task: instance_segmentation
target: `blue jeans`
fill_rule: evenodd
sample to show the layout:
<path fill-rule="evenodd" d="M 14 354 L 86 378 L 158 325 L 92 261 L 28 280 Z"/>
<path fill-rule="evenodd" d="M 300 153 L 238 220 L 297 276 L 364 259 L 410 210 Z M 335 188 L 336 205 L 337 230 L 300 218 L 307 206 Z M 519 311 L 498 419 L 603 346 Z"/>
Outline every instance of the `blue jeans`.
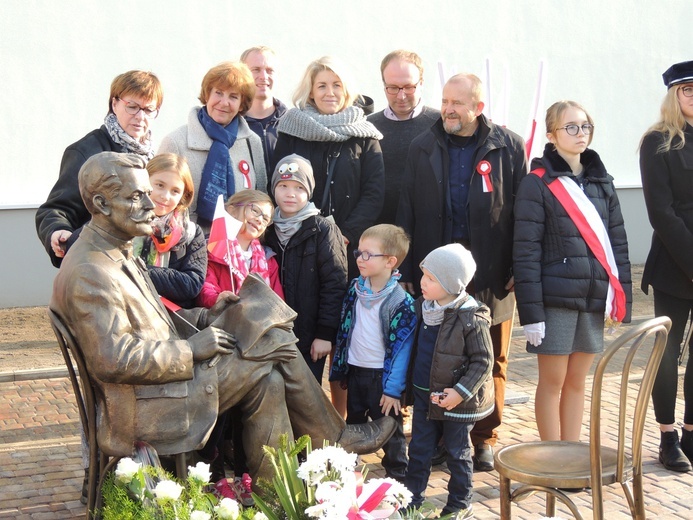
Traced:
<path fill-rule="evenodd" d="M 409 462 L 404 485 L 413 493 L 411 506 L 418 507 L 424 502 L 424 496 L 431 470 L 431 460 L 441 437 L 448 453 L 447 463 L 450 474 L 448 485 L 448 500 L 444 511 L 453 512 L 468 508 L 471 504 L 473 486 L 472 481 L 473 470 L 469 438 L 469 434 L 475 423 L 432 420 L 427 418 L 430 399 L 429 392 L 414 388 L 414 405 L 412 427 L 412 435 L 409 446 Z"/>
<path fill-rule="evenodd" d="M 366 423 L 369 417 L 373 420 L 379 419 L 385 415 L 381 411 L 380 400 L 383 394 L 382 382 L 383 370 L 362 368 L 349 365 L 347 401 L 347 424 L 359 424 Z M 397 420 L 397 430 L 383 447 L 384 453 L 382 464 L 387 476 L 402 481 L 404 478 L 407 466 L 406 447 L 406 441 L 403 430 L 403 421 L 401 412 L 397 415 L 391 410 L 389 414 Z"/>

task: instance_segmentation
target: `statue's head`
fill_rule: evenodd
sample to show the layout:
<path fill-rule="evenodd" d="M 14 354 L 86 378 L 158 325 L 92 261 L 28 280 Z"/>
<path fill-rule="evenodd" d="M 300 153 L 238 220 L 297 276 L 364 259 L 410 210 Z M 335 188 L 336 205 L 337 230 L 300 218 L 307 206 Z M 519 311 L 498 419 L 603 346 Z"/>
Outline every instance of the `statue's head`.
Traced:
<path fill-rule="evenodd" d="M 82 198 L 95 223 L 111 234 L 123 240 L 129 240 L 136 236 L 148 235 L 152 233 L 151 222 L 154 217 L 154 205 L 150 197 L 151 189 L 148 173 L 145 169 L 145 162 L 139 155 L 110 152 L 102 152 L 91 157 L 85 162 L 78 174 L 79 187 Z"/>

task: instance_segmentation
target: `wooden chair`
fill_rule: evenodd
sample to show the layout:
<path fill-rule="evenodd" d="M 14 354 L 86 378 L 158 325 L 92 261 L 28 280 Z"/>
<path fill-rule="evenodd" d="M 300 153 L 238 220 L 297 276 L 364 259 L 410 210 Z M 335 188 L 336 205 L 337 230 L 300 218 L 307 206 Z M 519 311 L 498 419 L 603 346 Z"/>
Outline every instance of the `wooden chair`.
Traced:
<path fill-rule="evenodd" d="M 48 315 L 66 364 L 76 401 L 85 438 L 87 442 L 89 452 L 88 456 L 89 464 L 88 480 L 87 519 L 99 518 L 98 511 L 102 506 L 101 483 L 109 471 L 111 471 L 122 457 L 132 456 L 132 453 L 106 454 L 99 449 L 96 428 L 96 399 L 95 390 L 83 357 L 77 342 L 61 318 L 53 310 L 48 309 Z M 176 473 L 180 478 L 184 478 L 187 471 L 185 453 L 175 454 Z"/>
<path fill-rule="evenodd" d="M 546 517 L 555 517 L 556 500 L 563 502 L 577 519 L 583 519 L 574 502 L 561 489 L 591 488 L 594 519 L 603 519 L 603 485 L 621 483 L 633 518 L 639 520 L 646 518 L 642 482 L 642 448 L 643 430 L 652 388 L 662 357 L 671 323 L 669 317 L 659 317 L 629 328 L 606 348 L 596 367 L 592 387 L 590 414 L 589 442 L 545 441 L 523 443 L 504 447 L 495 453 L 494 465 L 500 476 L 500 499 L 501 519 L 511 519 L 511 503 L 519 501 L 537 492 L 546 492 Z M 616 353 L 628 344 L 620 374 L 618 414 L 614 432 L 617 436 L 616 448 L 603 446 L 601 435 L 603 382 L 607 366 Z M 653 336 L 654 343 L 648 358 L 634 405 L 628 395 L 628 384 L 634 358 L 647 339 Z M 511 492 L 511 481 L 520 482 L 520 486 Z M 626 412 L 632 412 L 633 418 L 631 425 Z"/>

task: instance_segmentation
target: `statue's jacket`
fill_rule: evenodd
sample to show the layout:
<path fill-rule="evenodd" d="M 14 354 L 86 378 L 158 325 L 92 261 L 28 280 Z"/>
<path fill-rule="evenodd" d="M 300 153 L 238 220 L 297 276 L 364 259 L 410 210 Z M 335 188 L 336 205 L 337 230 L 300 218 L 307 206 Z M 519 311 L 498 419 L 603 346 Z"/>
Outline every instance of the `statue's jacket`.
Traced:
<path fill-rule="evenodd" d="M 191 347 L 178 331 L 161 303 L 145 270 L 132 258 L 130 241 L 124 242 L 110 235 L 90 222 L 67 254 L 55 279 L 50 308 L 62 318 L 76 339 L 84 357 L 97 393 L 97 431 L 99 446 L 107 455 L 130 454 L 135 439 L 151 443 L 160 455 L 190 451 L 204 444 L 216 420 L 219 402 L 216 369 L 206 363 L 194 364 Z M 204 309 L 181 310 L 189 322 L 196 324 L 206 319 Z"/>

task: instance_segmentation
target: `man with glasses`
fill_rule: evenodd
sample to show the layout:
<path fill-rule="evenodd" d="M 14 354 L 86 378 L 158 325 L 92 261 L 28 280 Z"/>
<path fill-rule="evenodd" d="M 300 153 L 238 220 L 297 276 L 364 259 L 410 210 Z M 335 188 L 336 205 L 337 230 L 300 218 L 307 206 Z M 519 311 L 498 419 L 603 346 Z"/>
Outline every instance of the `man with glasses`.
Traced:
<path fill-rule="evenodd" d="M 387 55 L 381 62 L 381 74 L 388 105 L 383 111 L 371 115 L 368 119 L 384 136 L 380 142 L 385 169 L 385 199 L 383 208 L 377 222 L 394 224 L 408 149 L 414 137 L 429 129 L 439 116 L 438 110 L 422 105 L 423 67 L 421 59 L 416 53 L 403 50 L 395 50 Z"/>
<path fill-rule="evenodd" d="M 444 86 L 440 117 L 429 130 L 415 138 L 410 146 L 396 220 L 412 237 L 412 250 L 400 269 L 403 280 L 414 293 L 419 293 L 420 264 L 429 252 L 445 244 L 458 242 L 470 250 L 477 266 L 477 271 L 467 290 L 478 300 L 489 306 L 492 314 L 491 334 L 494 353 L 493 375 L 495 390 L 495 412 L 475 424 L 471 434 L 474 451 L 473 461 L 476 471 L 489 471 L 493 469 L 493 451 L 502 417 L 509 346 L 515 307 L 512 270 L 513 223 L 513 200 L 521 179 L 528 173 L 524 142 L 516 133 L 491 123 L 482 113 L 483 107 L 481 81 L 473 74 L 458 74 L 449 79 Z"/>
<path fill-rule="evenodd" d="M 256 46 L 243 51 L 240 60 L 247 65 L 253 77 L 256 89 L 252 105 L 244 117 L 250 129 L 258 135 L 262 141 L 266 171 L 271 172 L 270 166 L 277 138 L 277 125 L 287 109 L 284 103 L 274 97 L 273 92 L 275 68 L 275 53 L 271 48 L 264 46 Z"/>

